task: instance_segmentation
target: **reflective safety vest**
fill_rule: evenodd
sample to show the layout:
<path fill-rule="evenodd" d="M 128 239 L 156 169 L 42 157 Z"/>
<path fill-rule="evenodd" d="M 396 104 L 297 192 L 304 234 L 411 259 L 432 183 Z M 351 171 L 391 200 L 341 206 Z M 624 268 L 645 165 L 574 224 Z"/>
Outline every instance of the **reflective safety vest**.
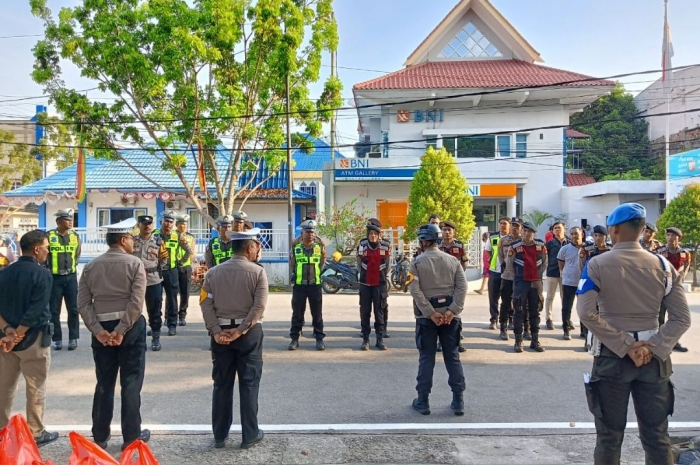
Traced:
<path fill-rule="evenodd" d="M 233 255 L 233 249 L 231 245 L 227 251 L 222 248 L 222 243 L 219 238 L 215 238 L 212 242 L 211 249 L 212 257 L 213 255 L 215 265 L 218 265 L 230 259 Z M 230 241 L 229 243 L 225 243 L 226 245 L 230 245 Z"/>
<path fill-rule="evenodd" d="M 501 238 L 499 234 L 495 234 L 488 239 L 491 241 L 492 250 L 491 254 L 490 269 L 493 270 L 497 269 L 498 261 L 498 251 Z M 497 272 L 501 272 L 499 268 Z"/>
<path fill-rule="evenodd" d="M 58 276 L 62 271 L 72 273 L 76 273 L 77 261 L 77 254 L 79 246 L 79 237 L 72 229 L 68 233 L 68 244 L 62 244 L 63 236 L 55 230 L 49 231 L 49 251 L 51 258 L 51 273 Z M 67 269 L 60 269 L 59 263 L 64 256 L 70 259 Z"/>
<path fill-rule="evenodd" d="M 300 285 L 316 285 L 321 284 L 321 272 L 322 248 L 320 244 L 314 243 L 311 256 L 307 255 L 302 244 L 297 244 L 294 249 L 294 255 L 296 266 L 296 277 L 295 284 Z M 307 269 L 312 266 L 313 276 Z"/>
<path fill-rule="evenodd" d="M 180 260 L 187 255 L 187 261 L 181 262 L 180 266 L 185 267 L 191 265 L 191 259 L 189 255 L 183 247 L 180 247 L 177 254 L 177 260 Z M 191 234 L 185 233 L 184 235 L 188 243 L 194 252 L 196 246 L 195 242 L 195 238 Z"/>
<path fill-rule="evenodd" d="M 160 229 L 153 230 L 153 235 L 160 235 L 164 242 L 169 254 L 169 269 L 177 268 L 178 252 L 179 254 L 178 248 L 180 248 L 179 239 L 179 235 L 176 231 L 172 231 L 169 237 L 165 237 L 161 235 Z"/>

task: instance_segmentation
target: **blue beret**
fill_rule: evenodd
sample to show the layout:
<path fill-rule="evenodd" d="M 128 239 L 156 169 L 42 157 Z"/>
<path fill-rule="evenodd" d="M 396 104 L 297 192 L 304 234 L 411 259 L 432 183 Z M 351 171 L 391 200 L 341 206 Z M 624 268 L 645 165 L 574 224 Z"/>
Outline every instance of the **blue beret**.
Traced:
<path fill-rule="evenodd" d="M 607 220 L 607 226 L 614 226 L 633 220 L 646 218 L 646 210 L 642 205 L 635 203 L 626 203 L 618 206 L 612 211 Z"/>
<path fill-rule="evenodd" d="M 537 230 L 533 223 L 529 222 L 530 221 L 525 221 L 522 225 L 523 228 L 526 229 L 530 230 L 536 233 L 537 231 Z"/>

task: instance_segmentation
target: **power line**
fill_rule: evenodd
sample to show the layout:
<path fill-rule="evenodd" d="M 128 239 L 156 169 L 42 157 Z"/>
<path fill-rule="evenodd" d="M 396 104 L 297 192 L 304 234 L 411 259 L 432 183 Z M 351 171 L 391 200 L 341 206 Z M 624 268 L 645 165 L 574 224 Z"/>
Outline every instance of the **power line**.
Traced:
<path fill-rule="evenodd" d="M 0 36 L 0 39 L 6 39 L 23 38 L 38 37 L 42 37 L 45 35 L 41 34 L 30 34 L 26 35 L 16 35 Z"/>

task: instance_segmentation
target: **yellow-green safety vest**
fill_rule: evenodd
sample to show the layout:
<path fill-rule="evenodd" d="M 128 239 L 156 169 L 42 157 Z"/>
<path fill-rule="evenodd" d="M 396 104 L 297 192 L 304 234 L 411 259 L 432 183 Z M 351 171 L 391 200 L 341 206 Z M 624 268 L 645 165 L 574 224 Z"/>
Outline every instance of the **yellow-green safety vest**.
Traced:
<path fill-rule="evenodd" d="M 297 244 L 294 249 L 294 254 L 296 266 L 296 275 L 295 284 L 299 285 L 306 284 L 306 285 L 313 284 L 321 284 L 321 272 L 322 250 L 321 245 L 314 243 L 313 248 L 313 252 L 311 256 L 306 255 L 302 244 Z M 306 265 L 310 265 L 314 267 L 314 277 L 315 281 L 314 283 L 304 282 L 304 274 L 303 276 L 304 268 Z"/>
<path fill-rule="evenodd" d="M 60 258 L 66 253 L 71 259 L 70 270 L 69 268 L 70 273 L 75 273 L 77 266 L 77 253 L 79 246 L 79 239 L 77 234 L 71 230 L 68 232 L 69 240 L 68 244 L 62 244 L 61 242 L 62 236 L 55 230 L 51 230 L 49 233 L 49 251 L 51 255 L 52 269 L 52 274 L 57 275 L 60 273 L 59 264 Z"/>
<path fill-rule="evenodd" d="M 492 270 L 497 269 L 498 261 L 498 252 L 500 241 L 500 236 L 501 235 L 497 234 L 489 238 L 490 242 L 491 240 L 492 252 L 490 264 L 490 269 Z M 500 272 L 500 270 L 497 271 Z"/>
<path fill-rule="evenodd" d="M 171 270 L 177 267 L 178 253 L 178 248 L 180 247 L 179 240 L 179 235 L 176 231 L 172 231 L 169 238 L 162 238 L 165 242 L 165 246 L 169 253 L 169 266 Z M 161 235 L 160 229 L 153 230 L 153 235 Z"/>
<path fill-rule="evenodd" d="M 187 254 L 187 260 L 181 263 L 181 267 L 191 266 L 191 259 L 189 255 L 183 247 L 178 250 L 177 259 L 178 261 L 182 259 Z M 189 237 L 195 238 L 191 235 L 184 233 L 185 236 L 190 246 L 194 250 L 196 246 L 196 242 L 192 239 L 190 242 Z"/>
<path fill-rule="evenodd" d="M 224 250 L 220 247 L 222 243 L 219 238 L 216 238 L 212 241 L 211 252 L 214 259 L 215 265 L 219 265 L 219 264 L 228 260 L 233 256 L 233 250 L 231 246 L 228 250 Z"/>

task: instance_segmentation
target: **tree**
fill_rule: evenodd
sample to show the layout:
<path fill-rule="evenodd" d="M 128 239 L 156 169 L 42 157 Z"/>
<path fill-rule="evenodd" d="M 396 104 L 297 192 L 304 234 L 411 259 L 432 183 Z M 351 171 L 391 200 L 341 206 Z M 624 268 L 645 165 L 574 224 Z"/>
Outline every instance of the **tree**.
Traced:
<path fill-rule="evenodd" d="M 669 227 L 678 227 L 683 233 L 682 243 L 693 250 L 693 286 L 698 287 L 697 272 L 697 253 L 700 246 L 700 184 L 690 184 L 675 198 L 669 203 L 664 211 L 657 221 L 658 231 L 663 231 Z"/>
<path fill-rule="evenodd" d="M 353 199 L 339 207 L 334 204 L 330 213 L 324 213 L 319 215 L 319 222 L 318 231 L 321 236 L 325 238 L 330 239 L 335 243 L 336 250 L 340 252 L 345 256 L 353 254 L 360 240 L 366 236 L 366 227 L 368 220 L 372 215 L 371 211 L 365 208 L 359 208 L 357 204 L 358 199 Z"/>
<path fill-rule="evenodd" d="M 586 173 L 599 180 L 607 176 L 614 175 L 638 169 L 644 178 L 663 179 L 664 171 L 657 161 L 650 158 L 650 144 L 648 138 L 648 123 L 642 119 L 633 119 L 637 114 L 632 95 L 625 92 L 623 84 L 617 83 L 610 94 L 602 97 L 588 106 L 581 112 L 571 117 L 570 123 L 573 128 L 591 136 L 589 140 L 580 143 L 583 150 L 580 159 Z"/>
<path fill-rule="evenodd" d="M 182 170 L 188 165 L 203 169 L 221 215 L 233 213 L 235 201 L 243 199 L 262 184 L 238 183 L 245 173 L 255 174 L 264 162 L 272 177 L 286 159 L 285 141 L 286 101 L 288 95 L 292 121 L 313 137 L 319 136 L 333 109 L 340 106 L 341 81 L 334 77 L 326 79 L 324 91 L 316 102 L 310 98 L 309 84 L 319 81 L 322 53 L 336 50 L 338 42 L 337 25 L 333 15 L 332 0 L 124 0 L 116 2 L 85 1 L 79 6 L 62 9 L 55 19 L 43 0 L 29 0 L 33 14 L 43 21 L 46 35 L 33 49 L 35 60 L 33 79 L 44 86 L 53 103 L 98 158 L 124 159 L 115 149 L 117 144 L 129 143 L 150 151 L 162 166 L 176 176 L 202 216 L 212 222 L 195 179 L 187 179 Z M 93 100 L 62 82 L 62 60 L 79 68 L 82 77 L 93 81 L 100 91 L 114 95 L 115 101 Z M 311 150 L 312 141 L 297 136 L 293 144 Z M 215 147 L 230 146 L 228 158 L 216 157 Z M 139 166 L 129 166 L 151 183 L 155 183 Z M 190 146 L 196 148 L 199 156 L 188 156 Z M 287 96 L 286 75 L 291 85 Z"/>
<path fill-rule="evenodd" d="M 600 181 L 619 180 L 647 180 L 653 178 L 643 176 L 640 171 L 640 169 L 635 169 L 626 172 L 622 172 L 617 175 L 612 175 L 614 174 L 604 176 Z"/>
<path fill-rule="evenodd" d="M 466 180 L 458 169 L 454 158 L 443 148 L 439 150 L 429 147 L 427 151 L 421 158 L 421 165 L 415 175 L 410 187 L 406 237 L 410 239 L 415 239 L 418 228 L 422 225 L 427 223 L 430 215 L 434 213 L 438 214 L 442 220 L 448 220 L 456 224 L 457 230 L 456 235 L 466 240 L 470 238 L 475 227 L 474 217 L 472 213 L 473 199 L 469 194 Z"/>
<path fill-rule="evenodd" d="M 532 223 L 537 229 L 546 221 L 554 218 L 553 214 L 536 209 L 532 209 L 529 213 L 525 213 L 523 216 L 524 220 Z"/>

